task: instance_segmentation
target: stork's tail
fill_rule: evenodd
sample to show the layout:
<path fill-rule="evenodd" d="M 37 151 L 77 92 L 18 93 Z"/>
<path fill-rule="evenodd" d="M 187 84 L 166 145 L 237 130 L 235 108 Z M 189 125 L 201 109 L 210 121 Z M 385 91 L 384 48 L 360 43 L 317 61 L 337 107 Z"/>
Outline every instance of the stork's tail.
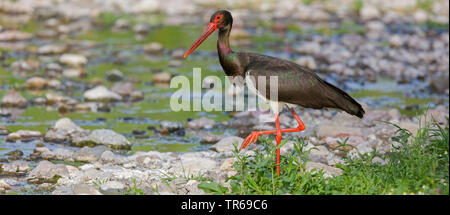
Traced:
<path fill-rule="evenodd" d="M 327 85 L 333 89 L 336 94 L 331 96 L 331 98 L 336 105 L 336 109 L 337 108 L 341 109 L 350 114 L 362 118 L 365 113 L 365 112 L 362 106 L 358 102 L 345 92 L 344 91 L 329 83 L 325 81 L 324 81 Z"/>

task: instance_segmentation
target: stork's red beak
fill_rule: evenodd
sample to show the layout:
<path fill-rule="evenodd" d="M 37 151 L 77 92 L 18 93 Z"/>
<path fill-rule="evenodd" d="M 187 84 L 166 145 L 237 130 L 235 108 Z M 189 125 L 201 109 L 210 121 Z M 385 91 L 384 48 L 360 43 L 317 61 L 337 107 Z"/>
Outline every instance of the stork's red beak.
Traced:
<path fill-rule="evenodd" d="M 185 58 L 199 46 L 204 40 L 216 30 L 217 30 L 217 27 L 218 23 L 214 23 L 212 22 L 208 24 L 208 25 L 203 32 L 195 42 L 186 53 L 184 56 L 184 58 Z"/>

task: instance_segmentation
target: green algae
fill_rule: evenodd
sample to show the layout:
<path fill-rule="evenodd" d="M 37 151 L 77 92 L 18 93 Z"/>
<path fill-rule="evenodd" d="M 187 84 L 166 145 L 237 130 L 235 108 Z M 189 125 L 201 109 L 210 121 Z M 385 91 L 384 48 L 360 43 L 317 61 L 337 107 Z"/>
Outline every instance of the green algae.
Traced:
<path fill-rule="evenodd" d="M 151 42 L 158 42 L 168 49 L 182 48 L 187 49 L 197 38 L 202 32 L 203 28 L 199 26 L 186 25 L 184 26 L 173 26 L 155 27 L 151 29 L 149 34 L 141 37 L 143 38 L 138 38 L 132 30 L 113 31 L 109 28 L 91 30 L 77 37 L 77 39 L 83 40 L 87 40 L 99 43 L 108 44 L 145 44 Z M 214 40 L 206 40 L 197 50 L 210 51 L 215 50 L 216 44 Z"/>
<path fill-rule="evenodd" d="M 354 92 L 348 93 L 352 96 L 356 98 L 370 98 L 372 102 L 377 102 L 384 98 L 390 98 L 392 101 L 385 107 L 382 109 L 394 108 L 398 109 L 400 113 L 409 116 L 416 116 L 422 114 L 427 109 L 430 102 L 438 102 L 431 98 L 421 98 L 405 97 L 404 92 L 389 92 L 378 90 L 359 90 Z M 404 107 L 410 107 L 415 106 L 419 107 L 415 109 L 409 109 Z"/>
<path fill-rule="evenodd" d="M 366 31 L 365 26 L 355 23 L 357 22 L 351 21 L 345 21 L 340 24 L 338 28 L 334 29 L 327 26 L 321 26 L 314 28 L 314 32 L 324 35 L 328 36 L 339 35 L 355 33 L 360 34 L 364 34 Z"/>

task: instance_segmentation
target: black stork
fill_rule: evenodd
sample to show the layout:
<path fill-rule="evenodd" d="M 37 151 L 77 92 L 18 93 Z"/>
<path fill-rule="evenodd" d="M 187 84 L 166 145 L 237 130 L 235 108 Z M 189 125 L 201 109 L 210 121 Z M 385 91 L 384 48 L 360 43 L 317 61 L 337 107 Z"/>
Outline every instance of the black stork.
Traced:
<path fill-rule="evenodd" d="M 256 142 L 260 135 L 271 134 L 276 134 L 277 147 L 281 142 L 283 132 L 297 132 L 304 131 L 305 127 L 303 123 L 292 107 L 296 105 L 306 108 L 320 109 L 325 108 L 333 108 L 342 110 L 352 115 L 362 118 L 365 112 L 361 105 L 345 92 L 320 78 L 317 74 L 301 66 L 289 61 L 264 55 L 254 53 L 238 52 L 233 52 L 230 47 L 229 38 L 232 27 L 233 19 L 231 13 L 225 10 L 220 10 L 211 15 L 210 22 L 203 32 L 186 53 L 185 58 L 192 52 L 210 35 L 216 30 L 220 30 L 217 43 L 218 56 L 222 67 L 227 76 L 241 76 L 245 78 L 251 75 L 254 79 L 245 79 L 248 87 L 253 89 L 257 89 L 258 83 L 258 76 L 265 76 L 268 80 L 270 76 L 278 76 L 278 101 L 270 101 L 270 90 L 267 90 L 264 96 L 256 90 L 257 96 L 264 97 L 268 102 L 275 115 L 276 130 L 262 131 L 257 131 L 253 132 L 245 139 L 240 148 L 241 149 L 245 148 L 251 144 Z M 285 104 L 299 124 L 297 128 L 291 128 L 281 129 L 279 121 L 279 112 L 283 104 Z M 278 147 L 277 152 L 277 174 L 280 175 L 280 150 Z M 250 83 L 246 80 L 255 80 L 255 83 Z"/>

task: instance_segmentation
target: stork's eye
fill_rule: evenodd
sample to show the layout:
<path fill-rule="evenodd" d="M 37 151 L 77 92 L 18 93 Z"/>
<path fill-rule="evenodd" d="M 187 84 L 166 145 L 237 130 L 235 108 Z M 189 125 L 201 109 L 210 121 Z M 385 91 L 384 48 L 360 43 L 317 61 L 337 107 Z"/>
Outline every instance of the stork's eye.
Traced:
<path fill-rule="evenodd" d="M 222 19 L 222 15 L 217 15 L 214 20 L 214 22 L 217 22 Z"/>

